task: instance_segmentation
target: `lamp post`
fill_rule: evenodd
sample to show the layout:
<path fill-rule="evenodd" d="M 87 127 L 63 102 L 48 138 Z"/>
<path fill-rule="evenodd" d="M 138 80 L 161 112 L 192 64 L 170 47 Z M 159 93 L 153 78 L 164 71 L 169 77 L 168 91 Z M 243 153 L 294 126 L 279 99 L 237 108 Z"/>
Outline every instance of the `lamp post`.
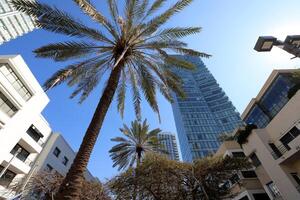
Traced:
<path fill-rule="evenodd" d="M 9 167 L 14 159 L 22 150 L 23 149 L 19 148 L 18 149 L 11 159 L 10 160 L 5 168 L 1 171 L 0 175 L 0 179 L 2 177 Z"/>
<path fill-rule="evenodd" d="M 285 40 L 283 41 L 279 40 L 276 38 L 272 36 L 260 36 L 257 41 L 255 46 L 254 49 L 259 52 L 267 52 L 272 50 L 273 46 L 275 46 L 282 49 L 291 54 L 295 56 L 291 59 L 298 57 L 300 58 L 300 35 L 290 35 L 292 36 L 287 36 Z"/>

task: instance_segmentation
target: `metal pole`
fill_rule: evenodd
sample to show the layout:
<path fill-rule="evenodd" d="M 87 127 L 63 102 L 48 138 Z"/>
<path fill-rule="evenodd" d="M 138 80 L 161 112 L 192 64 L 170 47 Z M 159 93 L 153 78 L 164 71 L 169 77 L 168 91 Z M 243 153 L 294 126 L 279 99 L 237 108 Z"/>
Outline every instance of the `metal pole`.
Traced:
<path fill-rule="evenodd" d="M 21 188 L 20 189 L 20 193 L 24 190 L 27 184 L 35 171 L 38 165 L 38 161 L 33 167 L 33 168 L 29 173 L 26 178 Z"/>
<path fill-rule="evenodd" d="M 19 148 L 18 149 L 11 159 L 10 160 L 5 168 L 1 171 L 0 175 L 0 179 L 2 177 L 7 170 L 11 164 L 11 163 L 14 159 L 22 150 L 23 149 Z"/>

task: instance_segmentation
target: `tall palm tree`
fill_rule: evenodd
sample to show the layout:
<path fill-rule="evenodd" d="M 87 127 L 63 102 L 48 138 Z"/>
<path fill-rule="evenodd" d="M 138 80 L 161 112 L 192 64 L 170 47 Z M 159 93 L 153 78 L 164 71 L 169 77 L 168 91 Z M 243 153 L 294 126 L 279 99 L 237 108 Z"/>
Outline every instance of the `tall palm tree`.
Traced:
<path fill-rule="evenodd" d="M 112 167 L 119 166 L 118 170 L 125 169 L 128 167 L 132 167 L 136 162 L 137 167 L 140 164 L 141 160 L 146 152 L 154 152 L 158 150 L 160 145 L 158 135 L 162 131 L 159 129 L 154 129 L 149 132 L 149 126 L 146 120 L 142 123 L 137 120 L 131 122 L 131 128 L 124 124 L 120 130 L 124 135 L 126 137 L 117 137 L 110 140 L 114 141 L 119 143 L 113 147 L 109 152 L 112 159 L 114 163 Z"/>
<path fill-rule="evenodd" d="M 104 74 L 108 74 L 108 78 L 91 121 L 86 132 L 81 145 L 72 165 L 57 194 L 55 199 L 78 199 L 84 172 L 109 107 L 116 92 L 117 93 L 118 109 L 122 116 L 124 112 L 124 103 L 127 86 L 131 85 L 134 107 L 137 118 L 141 118 L 141 90 L 147 100 L 154 111 L 159 114 L 156 94 L 157 88 L 169 101 L 173 101 L 169 91 L 173 91 L 182 96 L 181 83 L 180 78 L 171 71 L 173 67 L 188 69 L 193 69 L 193 65 L 186 61 L 170 56 L 170 52 L 186 55 L 209 57 L 209 55 L 188 48 L 186 43 L 179 41 L 183 37 L 200 32 L 200 27 L 183 27 L 161 28 L 170 18 L 190 4 L 194 0 L 179 0 L 170 7 L 160 13 L 156 14 L 163 6 L 166 0 L 154 0 L 152 4 L 147 0 L 125 0 L 125 8 L 121 11 L 118 7 L 115 0 L 107 0 L 110 16 L 106 17 L 96 9 L 90 0 L 72 0 L 86 15 L 99 24 L 99 29 L 92 28 L 87 26 L 67 13 L 53 6 L 35 1 L 29 0 L 11 0 L 13 6 L 18 10 L 34 17 L 37 26 L 49 31 L 66 35 L 78 39 L 58 43 L 54 43 L 43 46 L 35 50 L 36 57 L 50 58 L 56 61 L 64 61 L 74 59 L 82 59 L 58 71 L 45 83 L 45 89 L 47 90 L 65 82 L 70 86 L 77 86 L 70 97 L 80 96 L 80 102 L 84 101 L 100 81 Z"/>

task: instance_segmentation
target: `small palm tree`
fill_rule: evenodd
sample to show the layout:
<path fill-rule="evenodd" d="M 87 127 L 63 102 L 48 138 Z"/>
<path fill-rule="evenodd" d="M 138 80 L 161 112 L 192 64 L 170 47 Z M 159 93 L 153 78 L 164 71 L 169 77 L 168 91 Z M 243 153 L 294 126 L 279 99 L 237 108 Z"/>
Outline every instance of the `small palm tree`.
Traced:
<path fill-rule="evenodd" d="M 119 170 L 124 169 L 128 167 L 132 167 L 136 163 L 137 167 L 141 162 L 141 160 L 146 152 L 156 152 L 159 148 L 160 144 L 158 138 L 158 134 L 161 133 L 161 129 L 156 129 L 149 131 L 149 126 L 146 120 L 141 124 L 138 120 L 134 120 L 136 121 L 131 122 L 131 128 L 124 124 L 120 130 L 124 135 L 126 137 L 117 137 L 110 140 L 120 143 L 113 147 L 109 152 L 112 159 L 114 163 L 113 167 L 119 166 Z"/>
<path fill-rule="evenodd" d="M 82 59 L 58 71 L 45 83 L 45 89 L 47 90 L 65 82 L 70 86 L 77 86 L 70 97 L 80 96 L 80 102 L 84 101 L 100 81 L 102 77 L 108 77 L 107 81 L 91 121 L 86 132 L 81 145 L 72 165 L 57 194 L 55 199 L 78 199 L 81 189 L 84 173 L 104 120 L 109 107 L 116 93 L 119 111 L 123 117 L 126 89 L 130 84 L 133 96 L 134 107 L 137 118 L 141 119 L 141 91 L 154 111 L 159 113 L 156 97 L 157 88 L 169 101 L 173 101 L 169 91 L 173 91 L 182 96 L 181 81 L 179 77 L 171 71 L 173 67 L 188 69 L 193 69 L 193 65 L 186 61 L 170 56 L 170 52 L 185 55 L 209 57 L 209 55 L 187 48 L 187 44 L 179 40 L 183 37 L 200 32 L 200 27 L 176 27 L 161 29 L 164 24 L 174 15 L 190 4 L 194 0 L 179 0 L 173 5 L 161 13 L 155 15 L 167 0 L 154 0 L 151 5 L 148 0 L 125 0 L 125 8 L 120 12 L 115 0 L 107 0 L 110 16 L 106 17 L 96 9 L 90 0 L 72 0 L 86 15 L 98 24 L 99 29 L 89 27 L 62 10 L 50 5 L 31 0 L 11 0 L 13 6 L 18 10 L 34 17 L 36 25 L 51 32 L 67 35 L 77 40 L 49 44 L 39 48 L 34 51 L 37 57 L 50 58 L 56 61 L 65 61 L 75 59 Z"/>

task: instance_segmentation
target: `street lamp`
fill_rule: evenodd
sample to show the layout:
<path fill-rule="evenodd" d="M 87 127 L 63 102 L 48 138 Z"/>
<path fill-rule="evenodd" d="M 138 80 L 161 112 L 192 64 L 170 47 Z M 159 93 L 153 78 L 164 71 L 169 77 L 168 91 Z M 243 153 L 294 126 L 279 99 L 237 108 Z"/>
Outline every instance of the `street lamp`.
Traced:
<path fill-rule="evenodd" d="M 272 36 L 260 36 L 257 41 L 255 46 L 254 49 L 259 52 L 264 52 L 271 51 L 273 47 L 274 46 L 278 47 L 295 56 L 295 57 L 292 58 L 300 57 L 300 35 L 294 35 L 290 36 L 287 36 L 285 40 L 283 41 L 279 40 L 276 38 Z"/>

